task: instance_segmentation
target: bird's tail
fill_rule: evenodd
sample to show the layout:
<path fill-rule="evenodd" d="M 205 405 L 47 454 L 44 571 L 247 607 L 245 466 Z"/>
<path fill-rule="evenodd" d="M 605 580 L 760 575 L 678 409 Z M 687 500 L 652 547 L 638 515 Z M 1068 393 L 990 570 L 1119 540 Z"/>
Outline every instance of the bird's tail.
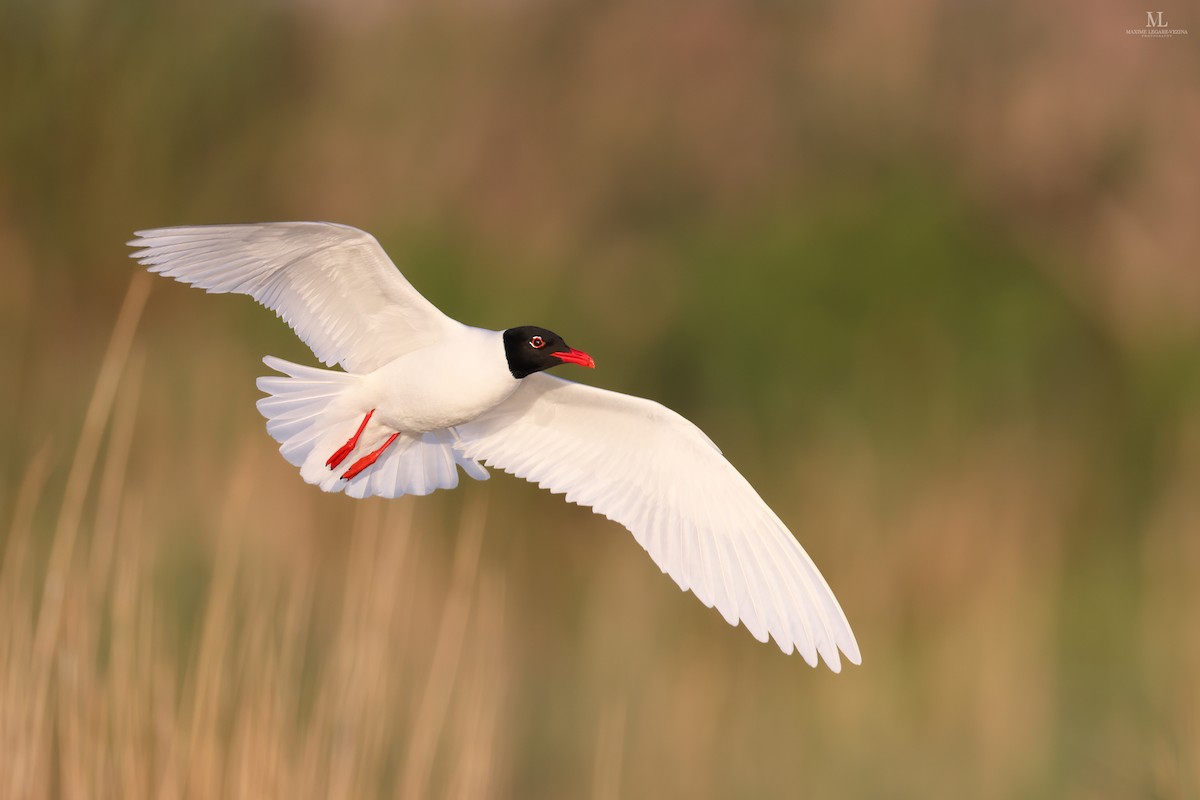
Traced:
<path fill-rule="evenodd" d="M 269 434 L 280 443 L 280 453 L 300 470 L 302 478 L 328 492 L 344 491 L 352 497 L 380 496 L 393 498 L 405 494 L 428 494 L 440 488 L 453 488 L 458 482 L 457 465 L 478 481 L 488 478 L 486 468 L 454 450 L 455 435 L 450 429 L 414 434 L 390 430 L 366 414 L 372 410 L 360 390 L 363 376 L 299 365 L 269 356 L 263 362 L 283 375 L 260 377 L 256 386 L 268 395 L 256 403 L 266 420 Z M 386 442 L 391 442 L 372 460 L 370 456 Z"/>

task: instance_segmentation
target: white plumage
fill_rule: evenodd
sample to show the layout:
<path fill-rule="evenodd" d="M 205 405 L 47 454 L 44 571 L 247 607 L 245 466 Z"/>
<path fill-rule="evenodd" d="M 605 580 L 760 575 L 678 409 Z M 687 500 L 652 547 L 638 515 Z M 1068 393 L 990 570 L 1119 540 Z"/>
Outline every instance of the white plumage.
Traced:
<path fill-rule="evenodd" d="M 258 387 L 269 395 L 257 403 L 284 456 L 307 482 L 356 497 L 423 494 L 457 485 L 459 466 L 474 479 L 487 479 L 486 464 L 520 476 L 626 526 L 663 571 L 734 625 L 741 621 L 760 642 L 772 637 L 786 654 L 796 650 L 812 666 L 821 658 L 836 672 L 840 669 L 839 649 L 851 663 L 860 663 L 859 649 L 841 608 L 818 570 L 782 522 L 704 434 L 680 415 L 652 401 L 562 380 L 539 371 L 518 378 L 521 357 L 592 365 L 589 356 L 562 345 L 557 352 L 514 354 L 510 334 L 465 326 L 442 314 L 407 282 L 372 236 L 354 228 L 326 223 L 299 222 L 154 229 L 137 233 L 134 257 L 151 270 L 213 292 L 245 293 L 278 313 L 326 365 L 340 364 L 346 372 L 317 369 L 267 357 L 264 363 L 283 375 L 259 378 Z"/>

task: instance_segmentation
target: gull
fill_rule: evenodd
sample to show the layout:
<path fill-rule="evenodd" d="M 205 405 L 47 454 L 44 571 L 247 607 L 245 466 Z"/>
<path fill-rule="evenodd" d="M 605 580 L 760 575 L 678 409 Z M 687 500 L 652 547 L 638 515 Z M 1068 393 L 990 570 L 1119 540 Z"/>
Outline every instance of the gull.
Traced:
<path fill-rule="evenodd" d="M 158 228 L 136 232 L 131 256 L 151 271 L 214 293 L 243 293 L 277 313 L 331 370 L 297 364 L 267 355 L 263 360 L 277 375 L 257 379 L 265 396 L 256 403 L 283 455 L 309 484 L 353 497 L 419 495 L 457 486 L 459 469 L 476 480 L 488 479 L 488 466 L 519 476 L 625 526 L 663 572 L 734 626 L 742 623 L 759 642 L 773 639 L 785 654 L 796 651 L 811 666 L 821 659 L 837 673 L 842 657 L 859 665 L 860 650 L 842 609 L 818 569 L 781 520 L 703 432 L 679 414 L 654 401 L 560 379 L 546 372 L 565 363 L 594 369 L 594 359 L 548 329 L 527 324 L 498 331 L 464 325 L 444 314 L 410 285 L 372 235 L 349 226 L 323 222 L 268 223 Z"/>

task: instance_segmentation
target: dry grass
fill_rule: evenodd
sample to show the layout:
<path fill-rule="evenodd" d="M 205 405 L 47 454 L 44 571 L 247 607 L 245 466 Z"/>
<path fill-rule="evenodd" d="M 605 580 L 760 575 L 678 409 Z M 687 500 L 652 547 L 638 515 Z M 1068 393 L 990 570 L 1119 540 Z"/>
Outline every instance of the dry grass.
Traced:
<path fill-rule="evenodd" d="M 105 355 L 78 442 L 44 566 L 33 522 L 44 495 L 49 465 L 45 449 L 29 464 L 16 497 L 0 578 L 0 619 L 6 621 L 0 663 L 3 796 L 16 798 L 75 797 L 427 797 L 434 787 L 449 798 L 495 796 L 504 784 L 504 739 L 497 734 L 503 709 L 505 581 L 479 567 L 486 510 L 479 499 L 464 513 L 446 589 L 403 590 L 430 566 L 415 544 L 409 503 L 366 504 L 355 513 L 344 577 L 336 594 L 319 589 L 313 558 L 300 554 L 280 571 L 245 533 L 271 511 L 251 507 L 258 492 L 255 457 L 245 450 L 228 471 L 228 485 L 206 506 L 201 560 L 210 568 L 191 634 L 181 643 L 162 569 L 173 542 L 161 536 L 146 495 L 160 486 L 131 485 L 127 469 L 136 440 L 143 356 L 132 340 L 147 293 L 148 280 L 133 281 Z M 436 645 L 427 653 L 410 642 L 422 616 L 433 616 Z M 313 606 L 332 600 L 338 605 L 332 621 Z M 95 463 L 107 430 L 107 450 L 99 470 Z M 83 514 L 89 496 L 95 513 Z"/>
<path fill-rule="evenodd" d="M 814 455 L 796 483 L 822 489 L 797 501 L 831 534 L 824 558 L 864 641 L 865 666 L 836 677 L 755 644 L 676 593 L 622 537 L 581 536 L 555 527 L 614 533 L 577 509 L 549 505 L 533 513 L 519 483 L 460 488 L 439 506 L 437 498 L 357 503 L 314 493 L 281 464 L 255 426 L 231 455 L 219 437 L 187 436 L 188 464 L 144 409 L 146 355 L 134 332 L 146 295 L 146 280 L 132 282 L 104 356 L 60 497 L 47 489 L 57 468 L 48 446 L 29 459 L 15 494 L 0 579 L 0 754 L 5 797 L 612 797 L 675 792 L 704 797 L 774 794 L 801 780 L 819 794 L 923 796 L 933 775 L 941 791 L 990 798 L 1057 785 L 1069 796 L 1121 796 L 1137 786 L 1180 797 L 1197 784 L 1193 618 L 1200 596 L 1188 589 L 1191 562 L 1174 559 L 1175 544 L 1194 518 L 1195 435 L 1180 443 L 1178 467 L 1139 566 L 1123 569 L 1061 536 L 1083 500 L 1071 449 L 1012 430 L 981 440 L 969 461 L 931 470 L 897 500 L 871 453 L 842 444 Z M 1139 628 L 1145 643 L 1136 659 L 1113 656 L 1108 640 Z M 1122 724 L 1146 711 L 1157 715 L 1134 734 Z M 1073 616 L 1107 615 L 1104 633 Z M 1101 776 L 1075 783 L 1075 763 Z M 887 775 L 863 771 L 862 763 L 891 765 Z M 1142 580 L 1154 588 L 1141 601 L 1134 587 Z M 532 512 L 529 535 L 516 523 Z M 566 549 L 534 556 L 555 542 Z"/>

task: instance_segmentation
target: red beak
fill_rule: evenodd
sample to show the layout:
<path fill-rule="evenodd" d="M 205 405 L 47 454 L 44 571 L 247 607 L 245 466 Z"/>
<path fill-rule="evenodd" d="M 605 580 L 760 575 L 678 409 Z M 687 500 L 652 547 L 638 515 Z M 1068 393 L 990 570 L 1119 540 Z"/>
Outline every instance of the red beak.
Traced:
<path fill-rule="evenodd" d="M 572 349 L 567 352 L 554 352 L 550 354 L 561 359 L 563 362 L 577 364 L 589 368 L 595 368 L 595 362 L 593 358 L 585 352 L 576 349 Z"/>

